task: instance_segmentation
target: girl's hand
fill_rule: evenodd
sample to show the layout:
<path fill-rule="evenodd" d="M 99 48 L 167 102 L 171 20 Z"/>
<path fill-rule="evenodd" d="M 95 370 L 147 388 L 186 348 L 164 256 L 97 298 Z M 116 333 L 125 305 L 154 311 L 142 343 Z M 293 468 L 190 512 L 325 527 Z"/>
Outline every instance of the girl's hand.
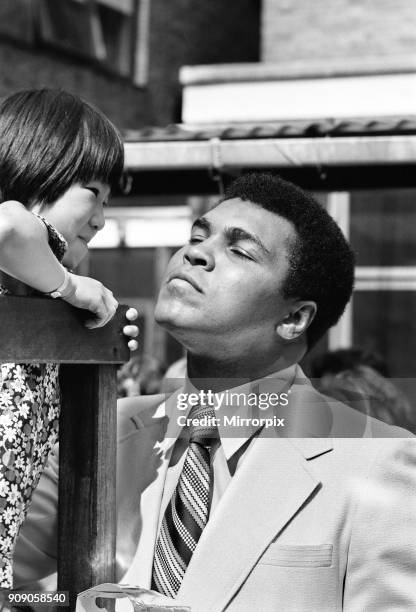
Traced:
<path fill-rule="evenodd" d="M 111 291 L 105 287 L 102 283 L 94 279 L 69 273 L 68 275 L 70 283 L 61 298 L 77 308 L 85 309 L 95 314 L 94 319 L 88 319 L 85 325 L 91 329 L 101 327 L 110 321 L 117 310 L 118 304 Z M 127 337 L 131 338 L 128 342 L 128 346 L 131 351 L 135 351 L 138 347 L 138 343 L 135 339 L 139 333 L 139 329 L 135 324 L 130 324 L 123 327 L 123 332 Z M 135 308 L 129 308 L 126 313 L 126 318 L 130 323 L 137 319 L 138 313 Z"/>
<path fill-rule="evenodd" d="M 118 304 L 111 291 L 105 287 L 102 283 L 89 277 L 81 276 L 69 273 L 70 287 L 61 298 L 75 307 L 88 310 L 94 314 L 93 318 L 86 320 L 85 326 L 91 329 L 101 327 L 110 321 L 117 310 Z"/>
<path fill-rule="evenodd" d="M 138 346 L 138 342 L 134 338 L 138 337 L 139 331 L 138 326 L 129 324 L 129 325 L 124 326 L 123 331 L 124 335 L 133 339 L 128 341 L 128 346 L 131 352 L 137 350 Z M 131 322 L 137 319 L 138 313 L 135 308 L 129 308 L 126 313 L 127 320 Z"/>

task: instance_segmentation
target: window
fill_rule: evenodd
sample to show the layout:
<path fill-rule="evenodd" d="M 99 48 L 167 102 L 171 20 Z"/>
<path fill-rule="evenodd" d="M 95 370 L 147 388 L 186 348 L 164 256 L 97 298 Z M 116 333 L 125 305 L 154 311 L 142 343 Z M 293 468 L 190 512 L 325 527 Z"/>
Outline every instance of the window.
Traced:
<path fill-rule="evenodd" d="M 357 255 L 356 282 L 352 301 L 341 321 L 330 333 L 329 344 L 331 349 L 354 345 L 377 351 L 386 359 L 393 376 L 398 377 L 412 377 L 416 371 L 416 352 L 412 349 L 416 344 L 416 241 L 416 190 L 412 189 L 382 190 L 328 195 L 328 208 L 343 229 Z"/>
<path fill-rule="evenodd" d="M 0 32 L 14 38 L 34 45 L 38 43 L 48 45 L 75 56 L 97 64 L 111 72 L 130 79 L 136 86 L 143 86 L 147 83 L 150 0 L 3 0 L 0 4 Z"/>

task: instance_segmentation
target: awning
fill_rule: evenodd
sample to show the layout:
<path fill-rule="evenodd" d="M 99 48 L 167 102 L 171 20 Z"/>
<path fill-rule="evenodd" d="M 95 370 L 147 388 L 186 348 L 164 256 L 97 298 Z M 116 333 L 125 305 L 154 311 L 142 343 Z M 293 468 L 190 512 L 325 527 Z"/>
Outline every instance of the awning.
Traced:
<path fill-rule="evenodd" d="M 215 178 L 221 175 L 225 181 L 241 172 L 260 169 L 275 171 L 307 188 L 322 189 L 346 189 L 351 188 L 416 186 L 416 115 L 408 117 L 353 119 L 264 123 L 260 124 L 240 124 L 204 126 L 174 125 L 163 128 L 149 128 L 125 133 L 126 166 L 133 175 L 133 192 L 138 193 L 215 193 L 218 188 Z"/>

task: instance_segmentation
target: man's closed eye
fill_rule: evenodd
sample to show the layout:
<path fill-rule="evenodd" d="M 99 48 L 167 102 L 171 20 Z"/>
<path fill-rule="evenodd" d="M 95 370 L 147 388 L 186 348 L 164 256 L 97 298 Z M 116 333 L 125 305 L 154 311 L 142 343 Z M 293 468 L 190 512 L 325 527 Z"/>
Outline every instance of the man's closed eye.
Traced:
<path fill-rule="evenodd" d="M 206 238 L 203 236 L 192 236 L 189 240 L 189 244 L 196 244 L 201 242 Z"/>
<path fill-rule="evenodd" d="M 249 260 L 253 260 L 253 259 L 248 253 L 241 249 L 234 247 L 233 247 L 230 249 L 232 253 L 238 256 Z"/>

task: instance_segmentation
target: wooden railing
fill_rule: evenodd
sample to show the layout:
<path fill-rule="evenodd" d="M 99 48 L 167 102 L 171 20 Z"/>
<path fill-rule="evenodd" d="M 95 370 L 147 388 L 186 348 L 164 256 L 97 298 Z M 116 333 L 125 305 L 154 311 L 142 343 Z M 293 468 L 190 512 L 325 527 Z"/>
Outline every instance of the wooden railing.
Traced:
<path fill-rule="evenodd" d="M 116 366 L 129 359 L 129 352 L 121 330 L 125 322 L 125 307 L 119 307 L 115 318 L 102 329 L 89 330 L 83 326 L 83 312 L 75 309 L 60 301 L 38 298 L 2 297 L 0 301 L 0 362 L 54 362 L 62 364 L 60 374 L 61 395 L 59 504 L 58 565 L 58 590 L 70 591 L 70 607 L 74 607 L 77 593 L 95 584 L 115 581 L 115 538 L 116 534 L 115 497 L 116 439 Z"/>

